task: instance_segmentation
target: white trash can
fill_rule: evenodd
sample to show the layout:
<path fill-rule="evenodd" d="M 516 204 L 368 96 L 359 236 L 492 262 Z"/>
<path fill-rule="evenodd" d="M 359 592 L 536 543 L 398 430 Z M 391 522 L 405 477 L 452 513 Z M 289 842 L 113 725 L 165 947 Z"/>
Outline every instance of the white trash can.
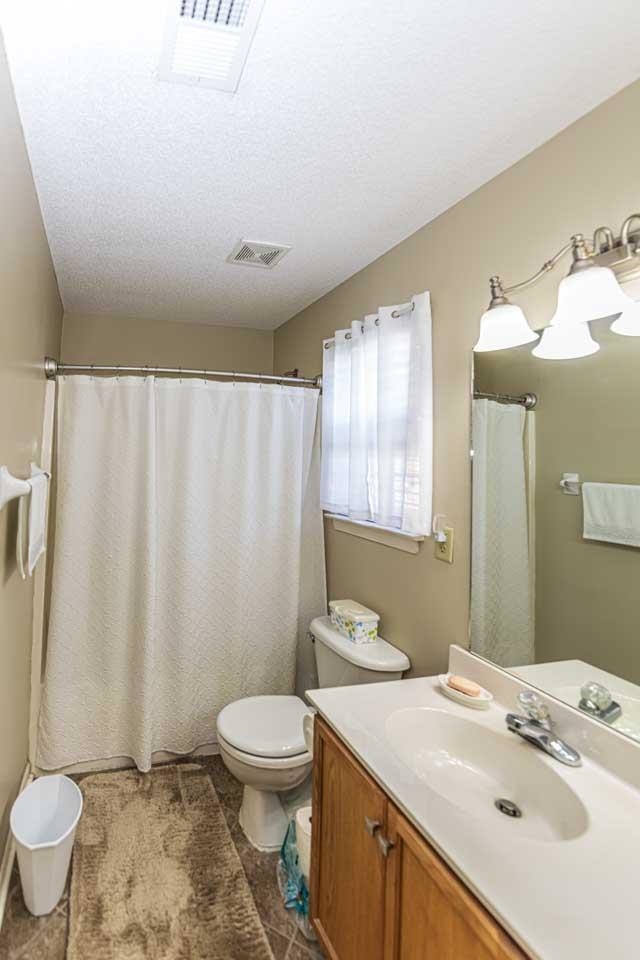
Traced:
<path fill-rule="evenodd" d="M 18 796 L 12 807 L 10 818 L 11 831 L 16 841 L 19 869 L 25 904 L 32 914 L 38 916 L 50 913 L 58 903 L 63 893 L 70 862 L 76 828 L 82 811 L 83 799 L 81 791 L 73 781 L 62 775 L 51 775 L 36 779 Z"/>

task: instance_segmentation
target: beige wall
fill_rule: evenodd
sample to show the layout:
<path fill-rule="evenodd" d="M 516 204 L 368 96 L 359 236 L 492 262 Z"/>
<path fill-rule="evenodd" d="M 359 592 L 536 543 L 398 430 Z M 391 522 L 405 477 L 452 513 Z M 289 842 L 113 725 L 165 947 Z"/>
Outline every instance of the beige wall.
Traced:
<path fill-rule="evenodd" d="M 604 482 L 636 483 L 640 477 L 640 445 L 638 441 L 638 412 L 640 408 L 640 339 L 619 336 L 609 331 L 610 320 L 591 324 L 592 332 L 602 347 L 599 354 L 563 363 L 539 361 L 526 348 L 476 356 L 476 385 L 484 391 L 515 393 L 533 391 L 539 396 L 535 414 L 536 452 L 535 518 L 536 546 L 536 662 L 579 658 L 631 681 L 640 683 L 640 648 L 637 641 L 640 610 L 638 591 L 640 560 L 637 549 L 582 539 L 582 507 L 580 499 L 563 494 L 558 483 L 564 472 L 578 472 L 583 479 Z"/>
<path fill-rule="evenodd" d="M 0 461 L 18 476 L 27 476 L 30 459 L 39 460 L 45 381 L 41 371 L 44 353 L 58 353 L 62 310 L 2 43 L 0 36 L 0 241 Z M 14 500 L 0 514 L 0 851 L 6 835 L 8 813 L 27 758 L 28 717 L 32 611 L 32 581 L 21 581 L 14 566 L 17 504 Z"/>
<path fill-rule="evenodd" d="M 243 328 L 175 322 L 79 315 L 64 313 L 61 358 L 68 362 L 89 362 L 115 364 L 203 367 L 250 372 L 272 373 L 273 367 L 273 332 Z"/>
<path fill-rule="evenodd" d="M 430 673 L 444 668 L 449 643 L 467 644 L 470 522 L 469 413 L 471 350 L 488 297 L 488 276 L 499 272 L 507 283 L 528 276 L 575 232 L 587 232 L 604 222 L 616 228 L 627 214 L 639 207 L 637 163 L 633 159 L 640 155 L 640 82 L 636 82 L 454 207 L 279 328 L 275 338 L 275 371 L 298 365 L 305 373 L 317 373 L 322 363 L 321 339 L 382 304 L 397 302 L 420 290 L 431 290 L 434 326 L 435 389 L 435 445 L 434 510 L 452 520 L 456 532 L 455 563 L 450 567 L 434 559 L 431 540 L 414 556 L 327 529 L 327 561 L 330 598 L 354 597 L 382 613 L 384 634 L 410 655 L 416 673 Z M 518 298 L 534 324 L 542 327 L 551 316 L 560 270 Z"/>

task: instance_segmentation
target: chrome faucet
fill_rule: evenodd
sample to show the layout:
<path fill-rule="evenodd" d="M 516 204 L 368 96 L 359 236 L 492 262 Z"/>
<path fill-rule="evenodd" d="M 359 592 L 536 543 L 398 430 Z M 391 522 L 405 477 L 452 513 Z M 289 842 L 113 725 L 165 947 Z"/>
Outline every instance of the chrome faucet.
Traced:
<path fill-rule="evenodd" d="M 524 711 L 525 717 L 511 712 L 506 715 L 507 728 L 559 761 L 570 766 L 581 766 L 581 758 L 578 752 L 553 733 L 553 726 L 547 706 L 538 695 L 531 691 L 522 691 L 518 696 L 518 702 Z"/>

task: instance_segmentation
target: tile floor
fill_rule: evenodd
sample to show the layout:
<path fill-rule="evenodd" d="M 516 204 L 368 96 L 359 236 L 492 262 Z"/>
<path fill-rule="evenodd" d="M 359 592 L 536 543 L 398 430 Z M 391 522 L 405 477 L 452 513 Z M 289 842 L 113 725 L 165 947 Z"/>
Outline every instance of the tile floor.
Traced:
<path fill-rule="evenodd" d="M 260 853 L 248 843 L 236 820 L 241 800 L 242 787 L 227 771 L 220 758 L 216 757 L 199 757 L 195 760 L 209 771 L 224 810 L 233 839 L 241 859 L 261 918 L 276 960 L 321 960 L 324 956 L 317 945 L 306 940 L 298 930 L 290 912 L 284 909 L 276 880 L 277 853 L 269 854 Z M 53 914 L 40 918 L 32 917 L 24 906 L 16 867 L 14 871 L 2 929 L 0 933 L 0 959 L 5 960 L 65 960 L 68 925 L 68 890 Z"/>

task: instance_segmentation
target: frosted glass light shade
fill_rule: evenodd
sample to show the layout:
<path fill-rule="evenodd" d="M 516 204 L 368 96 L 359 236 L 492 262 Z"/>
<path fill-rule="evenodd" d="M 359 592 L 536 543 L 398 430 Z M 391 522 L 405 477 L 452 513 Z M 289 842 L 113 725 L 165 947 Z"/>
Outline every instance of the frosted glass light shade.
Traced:
<path fill-rule="evenodd" d="M 628 297 L 628 305 L 623 311 L 618 318 L 615 319 L 610 328 L 612 332 L 625 336 L 640 337 L 640 302 L 636 302 Z"/>
<path fill-rule="evenodd" d="M 487 310 L 481 318 L 479 339 L 474 348 L 474 352 L 487 352 L 505 349 L 532 342 L 539 337 L 529 326 L 524 314 L 519 306 L 512 304 L 501 304 Z"/>
<path fill-rule="evenodd" d="M 551 327 L 563 323 L 586 322 L 611 316 L 622 312 L 628 304 L 629 299 L 620 286 L 612 270 L 605 267 L 591 266 L 566 277 L 559 283 L 557 307 L 551 322 Z"/>
<path fill-rule="evenodd" d="M 565 323 L 555 326 L 549 326 L 544 329 L 540 342 L 532 351 L 533 355 L 540 359 L 560 360 L 573 359 L 588 356 L 595 353 L 600 349 L 600 345 L 592 338 L 589 326 L 585 323 Z"/>

